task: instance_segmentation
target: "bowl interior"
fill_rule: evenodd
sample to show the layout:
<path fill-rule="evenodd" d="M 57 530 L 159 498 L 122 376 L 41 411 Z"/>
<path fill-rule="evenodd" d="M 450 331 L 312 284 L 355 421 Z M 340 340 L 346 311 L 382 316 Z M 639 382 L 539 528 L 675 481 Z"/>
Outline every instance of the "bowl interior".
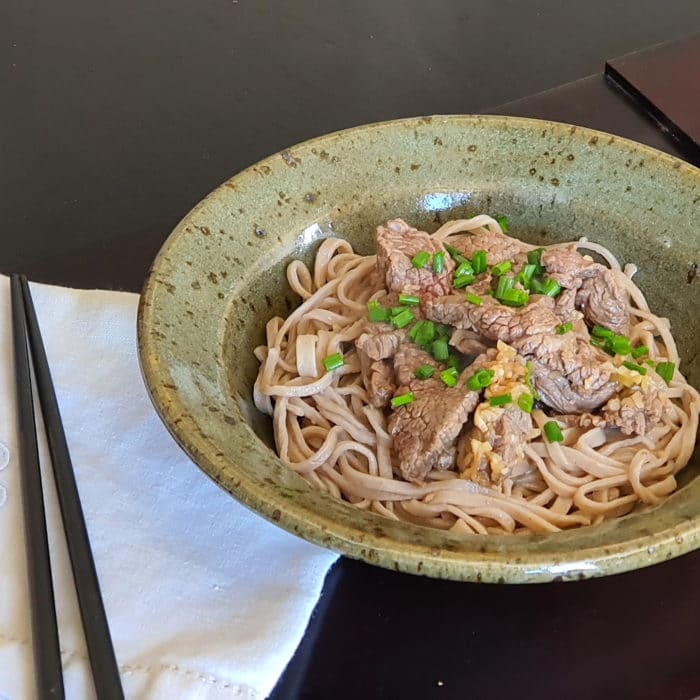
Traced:
<path fill-rule="evenodd" d="M 252 405 L 252 387 L 259 367 L 252 350 L 264 340 L 266 320 L 275 315 L 286 316 L 299 302 L 286 283 L 285 266 L 296 257 L 310 264 L 320 239 L 330 236 L 346 238 L 358 252 L 372 252 L 375 226 L 396 215 L 429 232 L 445 221 L 482 212 L 508 215 L 511 234 L 538 245 L 586 237 L 609 247 L 621 261 L 638 264 L 637 281 L 654 311 L 669 318 L 683 360 L 682 371 L 694 386 L 700 386 L 700 280 L 690 282 L 700 246 L 700 235 L 693 222 L 700 208 L 699 171 L 656 151 L 609 135 L 560 124 L 498 117 L 434 117 L 372 125 L 323 137 L 276 154 L 228 181 L 185 217 L 160 251 L 144 291 L 139 317 L 140 354 L 145 378 L 157 409 L 170 430 L 201 468 L 244 503 L 293 532 L 367 561 L 417 573 L 468 580 L 527 581 L 594 576 L 641 566 L 698 546 L 696 514 L 700 503 L 700 450 L 680 476 L 681 489 L 660 506 L 596 527 L 544 536 L 459 537 L 411 525 L 393 523 L 316 492 L 278 461 L 274 453 L 270 421 Z"/>

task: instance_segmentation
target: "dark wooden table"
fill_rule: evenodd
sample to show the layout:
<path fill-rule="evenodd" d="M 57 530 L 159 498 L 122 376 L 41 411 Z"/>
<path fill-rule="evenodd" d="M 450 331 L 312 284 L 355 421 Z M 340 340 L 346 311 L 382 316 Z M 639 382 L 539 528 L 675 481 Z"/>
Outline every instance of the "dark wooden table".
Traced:
<path fill-rule="evenodd" d="M 682 156 L 673 144 L 606 84 L 601 72 L 605 59 L 700 29 L 700 6 L 696 1 L 660 3 L 642 0 L 634 4 L 613 0 L 591 0 L 573 9 L 553 0 L 402 2 L 364 3 L 220 0 L 199 4 L 71 0 L 61 3 L 9 0 L 0 27 L 0 155 L 1 271 L 23 271 L 36 280 L 76 286 L 139 290 L 150 261 L 176 221 L 207 192 L 234 173 L 263 156 L 311 136 L 360 123 L 414 114 L 486 111 L 567 121 L 621 134 Z M 642 571 L 578 583 L 519 586 L 459 584 L 397 574 L 343 558 L 331 571 L 307 634 L 272 696 L 276 698 L 654 698 L 686 700 L 700 695 L 699 625 L 700 551 Z M 525 99 L 508 101 L 595 71 L 595 75 Z"/>

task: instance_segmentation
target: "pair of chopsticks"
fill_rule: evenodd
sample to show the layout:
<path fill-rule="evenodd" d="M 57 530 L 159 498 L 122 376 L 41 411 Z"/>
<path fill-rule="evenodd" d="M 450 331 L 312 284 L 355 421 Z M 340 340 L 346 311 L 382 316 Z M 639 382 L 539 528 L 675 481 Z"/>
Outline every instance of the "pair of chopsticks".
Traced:
<path fill-rule="evenodd" d="M 37 694 L 39 698 L 64 698 L 63 678 L 50 561 L 34 409 L 31 353 L 38 396 L 43 418 L 63 524 L 71 563 L 96 694 L 99 699 L 120 700 L 124 697 L 69 452 L 43 343 L 27 280 L 24 276 L 11 275 L 11 288 L 16 394 L 18 418 L 21 480 L 31 611 L 32 636 Z"/>

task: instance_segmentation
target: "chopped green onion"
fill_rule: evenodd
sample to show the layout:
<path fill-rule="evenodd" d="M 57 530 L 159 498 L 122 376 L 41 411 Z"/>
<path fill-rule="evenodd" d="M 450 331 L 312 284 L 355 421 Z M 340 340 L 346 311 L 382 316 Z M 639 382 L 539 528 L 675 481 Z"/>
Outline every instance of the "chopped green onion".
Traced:
<path fill-rule="evenodd" d="M 645 363 L 647 365 L 653 368 L 657 365 L 656 364 L 654 361 L 650 360 L 646 360 Z"/>
<path fill-rule="evenodd" d="M 467 260 L 463 260 L 465 261 L 460 262 L 454 272 L 454 277 L 459 277 L 465 275 L 473 275 L 474 271 L 471 263 Z"/>
<path fill-rule="evenodd" d="M 494 407 L 501 406 L 512 403 L 512 395 L 509 393 L 494 396 L 489 399 L 489 404 Z"/>
<path fill-rule="evenodd" d="M 597 348 L 601 349 L 605 349 L 605 344 L 604 342 L 600 340 L 595 338 L 591 338 L 589 341 L 591 345 Z"/>
<path fill-rule="evenodd" d="M 594 325 L 591 331 L 591 335 L 598 338 L 611 338 L 615 336 L 614 332 L 606 328 L 599 325 Z"/>
<path fill-rule="evenodd" d="M 539 271 L 539 266 L 534 264 L 527 264 L 519 274 L 518 272 L 517 280 L 527 289 L 529 289 L 533 278 Z"/>
<path fill-rule="evenodd" d="M 452 284 L 455 289 L 459 289 L 464 287 L 474 282 L 475 278 L 473 274 L 466 274 L 454 278 Z"/>
<path fill-rule="evenodd" d="M 669 385 L 674 376 L 675 368 L 675 362 L 659 362 L 656 366 L 656 371 L 659 376 Z"/>
<path fill-rule="evenodd" d="M 475 274 L 480 274 L 485 272 L 487 268 L 487 252 L 484 250 L 477 250 L 472 257 L 472 266 Z"/>
<path fill-rule="evenodd" d="M 409 392 L 396 396 L 391 399 L 391 408 L 397 408 L 409 404 L 413 402 L 415 398 L 413 392 Z"/>
<path fill-rule="evenodd" d="M 551 278 L 546 278 L 544 282 L 544 294 L 550 297 L 555 297 L 561 292 L 561 288 L 558 282 Z"/>
<path fill-rule="evenodd" d="M 447 359 L 446 362 L 448 368 L 460 369 L 459 368 L 459 363 L 458 359 L 454 354 L 450 354 Z"/>
<path fill-rule="evenodd" d="M 424 364 L 416 368 L 414 373 L 416 378 L 423 380 L 427 379 L 433 376 L 435 370 L 433 366 L 426 364 Z"/>
<path fill-rule="evenodd" d="M 642 375 L 646 375 L 647 369 L 635 363 L 628 361 L 624 361 L 622 364 L 628 369 L 636 372 Z"/>
<path fill-rule="evenodd" d="M 391 323 L 397 328 L 403 328 L 409 324 L 416 318 L 409 308 L 403 308 L 402 311 L 391 318 Z"/>
<path fill-rule="evenodd" d="M 611 338 L 606 339 L 606 348 L 619 355 L 626 355 L 630 353 L 631 349 L 629 340 L 627 337 L 620 335 L 615 335 Z"/>
<path fill-rule="evenodd" d="M 454 368 L 448 368 L 440 373 L 440 378 L 443 382 L 445 384 L 450 387 L 454 387 L 457 382 L 457 370 Z"/>
<path fill-rule="evenodd" d="M 417 344 L 422 347 L 427 345 L 432 342 L 435 336 L 435 327 L 433 321 L 422 321 L 414 339 Z"/>
<path fill-rule="evenodd" d="M 432 343 L 431 350 L 433 356 L 436 360 L 440 361 L 444 361 L 448 359 L 449 355 L 449 351 L 447 342 L 445 338 L 439 338 Z"/>
<path fill-rule="evenodd" d="M 390 313 L 389 309 L 381 306 L 378 301 L 375 300 L 368 303 L 368 317 L 370 322 L 387 322 L 390 317 Z"/>
<path fill-rule="evenodd" d="M 403 294 L 399 294 L 399 303 L 405 306 L 416 306 L 420 304 L 420 298 L 415 295 Z"/>
<path fill-rule="evenodd" d="M 503 233 L 508 233 L 508 218 L 504 215 L 498 215 L 494 217 L 494 218 L 499 225 Z"/>
<path fill-rule="evenodd" d="M 514 289 L 507 289 L 505 291 L 500 299 L 501 303 L 508 306 L 515 307 L 520 307 L 525 305 L 529 299 L 529 295 L 527 291 Z"/>
<path fill-rule="evenodd" d="M 425 321 L 419 320 L 410 329 L 407 334 L 408 339 L 414 342 L 416 341 L 416 337 L 420 328 Z"/>
<path fill-rule="evenodd" d="M 393 317 L 404 311 L 404 307 L 400 306 L 390 307 L 390 315 Z"/>
<path fill-rule="evenodd" d="M 553 278 L 546 278 L 543 280 L 538 277 L 533 277 L 530 283 L 530 289 L 533 293 L 545 295 L 552 297 L 556 296 L 560 293 L 561 289 L 560 285 Z"/>
<path fill-rule="evenodd" d="M 448 337 L 450 333 L 449 327 L 444 324 L 439 323 L 434 325 L 436 335 L 439 337 Z"/>
<path fill-rule="evenodd" d="M 466 260 L 465 256 L 458 250 L 449 244 L 445 243 L 443 245 L 446 250 L 455 262 L 460 263 Z"/>
<path fill-rule="evenodd" d="M 631 354 L 634 359 L 638 359 L 648 354 L 649 350 L 646 345 L 641 345 L 631 349 Z"/>
<path fill-rule="evenodd" d="M 501 299 L 506 291 L 513 288 L 515 280 L 512 276 L 501 276 L 498 281 L 497 290 L 496 288 L 495 296 L 497 299 Z"/>
<path fill-rule="evenodd" d="M 468 292 L 466 294 L 466 300 L 471 303 L 477 305 L 481 305 L 482 301 L 481 297 Z"/>
<path fill-rule="evenodd" d="M 560 427 L 556 421 L 552 420 L 544 424 L 544 432 L 548 442 L 562 442 L 564 438 L 562 433 Z"/>
<path fill-rule="evenodd" d="M 521 410 L 526 413 L 531 413 L 534 405 L 534 397 L 530 392 L 525 394 L 521 394 L 518 400 L 518 405 Z"/>
<path fill-rule="evenodd" d="M 421 250 L 412 258 L 412 265 L 418 269 L 422 269 L 427 263 L 431 257 L 429 252 Z"/>
<path fill-rule="evenodd" d="M 341 367 L 344 365 L 344 360 L 342 354 L 338 353 L 335 353 L 328 356 L 323 359 L 323 364 L 325 368 L 328 372 L 332 371 Z"/>
<path fill-rule="evenodd" d="M 439 274 L 443 273 L 444 269 L 444 260 L 445 252 L 438 252 L 433 255 L 432 262 L 432 266 L 434 274 Z"/>
<path fill-rule="evenodd" d="M 491 273 L 495 276 L 500 276 L 511 270 L 512 266 L 511 262 L 507 260 L 492 266 Z"/>
<path fill-rule="evenodd" d="M 567 333 L 571 331 L 573 327 L 572 323 L 568 322 L 568 323 L 561 324 L 556 328 L 556 332 L 558 335 L 562 335 Z"/>
<path fill-rule="evenodd" d="M 469 389 L 473 391 L 478 391 L 489 386 L 494 375 L 494 370 L 480 370 L 467 380 L 466 384 Z"/>
<path fill-rule="evenodd" d="M 541 264 L 541 256 L 544 251 L 543 247 L 538 249 L 532 250 L 527 253 L 527 259 L 529 264 L 540 266 Z"/>

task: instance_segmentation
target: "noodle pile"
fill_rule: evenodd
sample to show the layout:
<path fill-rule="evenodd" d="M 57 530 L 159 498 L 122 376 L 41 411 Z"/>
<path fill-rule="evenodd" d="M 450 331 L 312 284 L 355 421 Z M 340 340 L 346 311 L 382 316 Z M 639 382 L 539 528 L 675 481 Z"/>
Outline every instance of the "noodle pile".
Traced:
<path fill-rule="evenodd" d="M 422 485 L 402 480 L 387 430 L 388 413 L 369 404 L 354 343 L 365 328 L 368 302 L 386 295 L 383 282 L 376 273 L 376 256 L 358 256 L 347 241 L 331 238 L 322 242 L 311 271 L 299 260 L 287 267 L 287 280 L 303 303 L 285 319 L 274 317 L 266 325 L 266 343 L 254 350 L 261 367 L 253 390 L 256 407 L 272 417 L 277 450 L 281 460 L 316 488 L 384 517 L 465 533 L 496 533 L 547 532 L 595 524 L 661 501 L 676 488 L 675 474 L 687 464 L 694 450 L 700 406 L 700 395 L 677 370 L 668 388 L 669 406 L 660 423 L 642 436 L 627 436 L 613 429 L 563 427 L 564 442 L 549 442 L 540 436 L 526 445 L 527 468 L 498 488 L 478 485 L 453 471 L 431 471 Z M 668 321 L 653 314 L 632 278 L 636 268 L 630 264 L 623 269 L 608 249 L 581 239 L 577 247 L 599 254 L 616 273 L 630 295 L 631 317 L 630 341 L 648 346 L 650 360 L 680 363 Z M 496 220 L 484 215 L 447 223 L 431 235 L 442 244 L 459 233 L 484 231 L 484 226 L 498 227 Z M 324 370 L 323 358 L 338 352 L 344 355 L 344 365 L 331 373 Z M 531 413 L 535 427 L 541 430 L 550 417 L 537 408 Z"/>

